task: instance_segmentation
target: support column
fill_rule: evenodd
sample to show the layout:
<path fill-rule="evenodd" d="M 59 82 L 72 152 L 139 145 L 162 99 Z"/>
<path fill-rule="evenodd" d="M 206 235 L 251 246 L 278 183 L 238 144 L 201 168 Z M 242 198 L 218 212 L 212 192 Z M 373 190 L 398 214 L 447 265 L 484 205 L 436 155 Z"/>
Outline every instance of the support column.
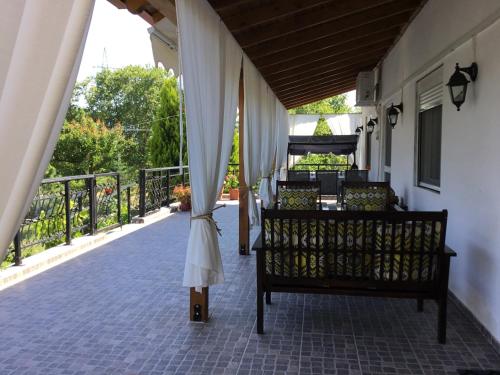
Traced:
<path fill-rule="evenodd" d="M 209 292 L 209 287 L 203 287 L 201 292 L 197 292 L 193 286 L 190 290 L 190 321 L 208 322 L 208 314 Z"/>
<path fill-rule="evenodd" d="M 249 234 L 249 227 L 250 229 L 248 211 L 248 188 L 245 181 L 244 174 L 244 110 L 245 112 L 244 103 L 244 91 L 243 68 L 240 73 L 239 90 L 239 251 L 240 255 L 250 255 Z"/>

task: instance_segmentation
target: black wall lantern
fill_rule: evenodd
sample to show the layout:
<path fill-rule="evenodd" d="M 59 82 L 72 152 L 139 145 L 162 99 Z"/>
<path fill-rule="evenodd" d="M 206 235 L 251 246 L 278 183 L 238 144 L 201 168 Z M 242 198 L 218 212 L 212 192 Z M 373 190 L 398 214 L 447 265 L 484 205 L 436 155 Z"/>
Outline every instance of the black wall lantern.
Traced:
<path fill-rule="evenodd" d="M 368 134 L 372 134 L 374 130 L 375 125 L 378 123 L 378 118 L 373 118 L 375 119 L 370 118 L 370 119 L 367 123 L 367 132 Z"/>
<path fill-rule="evenodd" d="M 460 68 L 458 63 L 456 63 L 455 71 L 451 77 L 447 85 L 449 88 L 451 100 L 456 107 L 458 112 L 460 110 L 460 106 L 464 103 L 466 95 L 467 90 L 467 86 L 470 81 L 467 78 L 463 73 L 467 73 L 467 74 L 473 82 L 476 80 L 478 72 L 478 65 L 474 62 L 468 67 L 464 68 Z"/>
<path fill-rule="evenodd" d="M 363 129 L 361 128 L 363 127 L 358 126 L 355 130 L 356 135 L 358 135 L 358 137 L 361 133 Z"/>
<path fill-rule="evenodd" d="M 387 120 L 390 125 L 393 129 L 397 123 L 399 113 L 403 113 L 403 103 L 401 103 L 397 105 L 391 104 L 391 106 L 387 112 Z"/>

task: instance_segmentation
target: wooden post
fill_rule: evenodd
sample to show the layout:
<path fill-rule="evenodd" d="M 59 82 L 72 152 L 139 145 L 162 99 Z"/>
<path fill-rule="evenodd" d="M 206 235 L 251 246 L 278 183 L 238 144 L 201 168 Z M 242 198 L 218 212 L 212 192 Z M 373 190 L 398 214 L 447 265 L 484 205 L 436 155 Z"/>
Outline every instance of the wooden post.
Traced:
<path fill-rule="evenodd" d="M 197 292 L 193 286 L 190 290 L 190 321 L 208 322 L 208 318 L 209 288 L 207 287 L 203 287 L 201 293 Z"/>
<path fill-rule="evenodd" d="M 239 85 L 239 251 L 240 255 L 250 255 L 249 236 L 249 229 L 248 204 L 248 188 L 246 185 L 244 174 L 244 125 L 244 90 L 243 69 L 241 69 Z"/>

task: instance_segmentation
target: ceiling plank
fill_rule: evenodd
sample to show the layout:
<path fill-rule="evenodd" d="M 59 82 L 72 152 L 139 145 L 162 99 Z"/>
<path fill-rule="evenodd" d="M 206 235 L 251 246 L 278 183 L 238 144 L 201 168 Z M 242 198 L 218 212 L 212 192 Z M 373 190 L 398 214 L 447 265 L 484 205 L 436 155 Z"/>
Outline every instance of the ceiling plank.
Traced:
<path fill-rule="evenodd" d="M 301 56 L 308 56 L 314 53 L 320 53 L 327 50 L 348 42 L 353 43 L 368 38 L 379 38 L 385 35 L 392 35 L 394 38 L 400 28 L 404 23 L 406 14 L 398 14 L 398 15 L 364 25 L 329 36 L 303 45 L 299 47 L 283 50 L 267 55 L 253 59 L 254 64 L 260 69 L 270 66 L 276 65 L 286 61 L 290 61 Z M 387 25 L 393 25 L 388 27 Z"/>
<path fill-rule="evenodd" d="M 133 14 L 140 14 L 148 3 L 147 0 L 125 0 L 125 4 L 128 10 Z"/>
<path fill-rule="evenodd" d="M 313 77 L 319 74 L 347 66 L 353 63 L 369 59 L 371 60 L 382 56 L 386 49 L 388 44 L 384 45 L 382 44 L 369 49 L 365 49 L 354 53 L 346 53 L 342 58 L 324 63 L 312 64 L 307 67 L 302 67 L 287 71 L 271 75 L 263 75 L 266 80 L 271 86 L 276 83 L 284 81 L 293 82 L 293 80 L 297 81 L 301 78 Z"/>
<path fill-rule="evenodd" d="M 339 87 L 335 90 L 328 92 L 324 92 L 320 94 L 315 96 L 305 97 L 294 101 L 282 102 L 283 105 L 288 109 L 294 108 L 321 100 L 342 94 L 352 90 L 355 88 L 355 85 L 347 85 L 344 87 Z"/>
<path fill-rule="evenodd" d="M 304 90 L 313 85 L 324 83 L 332 82 L 336 82 L 344 77 L 352 75 L 357 75 L 361 71 L 367 70 L 365 66 L 361 66 L 358 68 L 350 68 L 341 71 L 337 73 L 331 74 L 327 76 L 321 77 L 318 79 L 306 81 L 298 84 L 294 84 L 284 88 L 280 89 L 273 89 L 276 95 L 284 96 L 291 92 L 294 92 Z"/>
<path fill-rule="evenodd" d="M 282 35 L 294 33 L 319 25 L 347 17 L 353 14 L 362 13 L 372 8 L 378 7 L 384 4 L 392 3 L 398 0 L 351 0 L 349 1 L 337 1 L 292 15 L 283 19 L 279 19 L 271 24 L 253 27 L 240 32 L 233 33 L 240 45 L 244 48 L 270 40 Z"/>
<path fill-rule="evenodd" d="M 263 75 L 273 76 L 271 75 L 303 67 L 307 69 L 308 66 L 313 66 L 327 60 L 332 61 L 338 58 L 341 58 L 347 54 L 356 54 L 364 50 L 368 50 L 378 47 L 376 46 L 389 47 L 395 38 L 394 33 L 386 33 L 378 38 L 364 38 L 356 43 L 348 42 L 340 44 L 335 47 L 327 49 L 291 60 L 264 68 L 258 68 Z"/>
<path fill-rule="evenodd" d="M 370 9 L 370 11 L 358 13 L 351 16 L 338 19 L 297 32 L 281 35 L 277 34 L 275 38 L 271 40 L 244 48 L 248 56 L 252 59 L 267 55 L 291 48 L 297 47 L 335 34 L 380 20 L 395 15 L 403 13 L 407 13 L 414 10 L 415 6 L 420 0 L 400 0 L 396 3 L 389 3 Z"/>
<path fill-rule="evenodd" d="M 273 1 L 266 3 L 252 9 L 246 9 L 245 5 L 239 8 L 232 8 L 230 13 L 222 11 L 219 13 L 227 27 L 233 32 L 240 32 L 245 29 L 253 27 L 283 18 L 318 6 L 319 5 L 331 3 L 333 0 L 273 0 Z"/>
<path fill-rule="evenodd" d="M 177 25 L 176 11 L 175 7 L 175 3 L 171 1 L 159 0 L 148 0 L 151 6 L 152 6 L 165 17 L 169 20 L 174 24 Z"/>
<path fill-rule="evenodd" d="M 369 57 L 359 60 L 355 62 L 347 62 L 346 64 L 342 64 L 335 68 L 330 69 L 320 73 L 313 76 L 306 75 L 305 77 L 300 78 L 273 84 L 272 88 L 276 91 L 293 87 L 298 87 L 302 85 L 306 85 L 311 82 L 315 82 L 323 80 L 343 74 L 350 69 L 357 70 L 358 72 L 362 71 L 371 70 L 378 62 L 378 57 L 373 57 L 369 56 Z"/>
<path fill-rule="evenodd" d="M 320 93 L 325 90 L 330 91 L 338 87 L 341 87 L 347 84 L 353 84 L 356 80 L 356 74 L 350 74 L 352 75 L 347 75 L 341 78 L 338 78 L 336 82 L 327 82 L 319 84 L 313 85 L 300 91 L 290 92 L 286 94 L 279 94 L 280 99 L 286 101 L 293 100 L 293 99 L 309 95 L 310 94 Z"/>
<path fill-rule="evenodd" d="M 232 8 L 237 7 L 243 4 L 247 3 L 256 2 L 253 0 L 208 0 L 211 5 L 217 12 L 225 10 L 229 8 Z"/>

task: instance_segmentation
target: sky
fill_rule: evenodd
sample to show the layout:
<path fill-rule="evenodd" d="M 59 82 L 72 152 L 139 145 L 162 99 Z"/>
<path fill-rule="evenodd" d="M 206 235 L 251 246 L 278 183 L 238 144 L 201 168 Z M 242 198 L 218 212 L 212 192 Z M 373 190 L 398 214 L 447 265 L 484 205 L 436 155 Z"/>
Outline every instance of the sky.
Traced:
<path fill-rule="evenodd" d="M 106 0 L 96 0 L 95 6 L 78 76 L 78 82 L 94 74 L 104 65 L 111 69 L 123 67 L 127 65 L 144 65 L 154 66 L 154 62 L 148 30 L 149 24 L 138 16 L 133 15 L 125 9 L 118 9 Z M 350 91 L 348 95 L 348 104 L 352 107 L 355 103 L 355 91 Z"/>

